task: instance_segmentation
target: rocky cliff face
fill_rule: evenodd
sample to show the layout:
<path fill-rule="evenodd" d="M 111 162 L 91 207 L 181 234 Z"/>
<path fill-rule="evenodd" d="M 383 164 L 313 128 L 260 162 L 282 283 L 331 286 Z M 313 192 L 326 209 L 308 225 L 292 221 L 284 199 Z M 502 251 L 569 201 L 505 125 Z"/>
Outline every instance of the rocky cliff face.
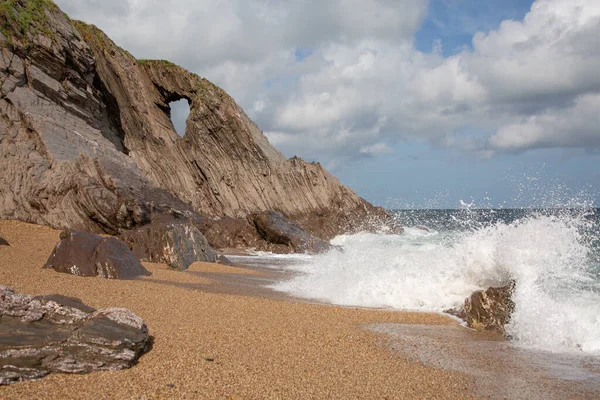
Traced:
<path fill-rule="evenodd" d="M 151 217 L 146 203 L 155 198 L 166 204 L 176 205 L 176 199 L 150 182 L 123 148 L 123 134 L 106 97 L 104 87 L 96 72 L 94 55 L 68 18 L 50 1 L 31 1 L 20 0 L 4 2 L 0 10 L 2 32 L 0 36 L 0 218 L 15 219 L 62 228 L 70 227 L 95 232 L 115 233 L 120 229 L 141 224 Z M 34 16 L 27 25 L 22 23 L 28 16 Z"/>
<path fill-rule="evenodd" d="M 172 213 L 176 215 L 242 218 L 254 211 L 276 210 L 299 222 L 315 234 L 328 238 L 340 232 L 359 227 L 373 218 L 386 217 L 385 212 L 364 201 L 316 163 L 307 163 L 298 158 L 286 159 L 269 144 L 268 140 L 230 96 L 210 82 L 166 61 L 140 61 L 118 47 L 98 29 L 80 22 L 73 23 L 49 0 L 13 0 L 2 3 L 0 10 L 1 33 L 0 38 L 0 218 L 15 219 L 62 228 L 74 228 L 94 232 L 115 233 L 149 223 L 156 214 Z M 184 138 L 176 133 L 171 122 L 169 102 L 186 98 L 191 109 Z"/>

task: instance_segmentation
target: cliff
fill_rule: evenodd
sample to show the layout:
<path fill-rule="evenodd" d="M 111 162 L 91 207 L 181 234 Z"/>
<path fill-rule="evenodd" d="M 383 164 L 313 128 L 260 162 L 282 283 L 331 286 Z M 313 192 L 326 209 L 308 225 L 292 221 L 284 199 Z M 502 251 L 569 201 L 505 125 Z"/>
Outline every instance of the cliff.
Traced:
<path fill-rule="evenodd" d="M 363 227 L 374 219 L 388 218 L 384 210 L 373 206 L 342 185 L 318 163 L 308 163 L 298 158 L 285 159 L 229 95 L 211 82 L 167 61 L 139 61 L 115 44 L 96 27 L 72 21 L 49 0 L 11 0 L 0 4 L 0 91 L 0 219 L 15 219 L 62 228 L 68 227 L 94 232 L 116 233 L 149 223 L 158 215 L 168 213 L 195 219 L 201 216 L 244 218 L 251 212 L 276 209 L 319 237 L 328 238 L 342 232 Z M 171 122 L 169 102 L 186 98 L 191 110 L 184 137 L 177 135 Z"/>

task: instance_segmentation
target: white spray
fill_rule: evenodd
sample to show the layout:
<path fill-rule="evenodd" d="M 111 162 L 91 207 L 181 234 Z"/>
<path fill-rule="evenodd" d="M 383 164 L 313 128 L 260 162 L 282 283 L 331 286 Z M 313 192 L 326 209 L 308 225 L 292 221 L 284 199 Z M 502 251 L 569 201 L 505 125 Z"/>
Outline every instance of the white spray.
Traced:
<path fill-rule="evenodd" d="M 553 216 L 534 214 L 509 224 L 498 222 L 461 232 L 428 231 L 408 227 L 403 235 L 380 235 L 364 233 L 337 237 L 332 243 L 344 249 L 313 257 L 309 262 L 291 267 L 301 273 L 290 281 L 277 284 L 274 288 L 297 296 L 323 300 L 335 304 L 438 312 L 461 305 L 466 297 L 476 290 L 503 285 L 514 279 L 517 283 L 514 298 L 516 307 L 507 331 L 520 345 L 552 351 L 569 351 L 600 352 L 600 284 L 594 260 L 590 258 L 590 246 L 589 234 L 581 233 L 587 222 L 584 214 Z"/>

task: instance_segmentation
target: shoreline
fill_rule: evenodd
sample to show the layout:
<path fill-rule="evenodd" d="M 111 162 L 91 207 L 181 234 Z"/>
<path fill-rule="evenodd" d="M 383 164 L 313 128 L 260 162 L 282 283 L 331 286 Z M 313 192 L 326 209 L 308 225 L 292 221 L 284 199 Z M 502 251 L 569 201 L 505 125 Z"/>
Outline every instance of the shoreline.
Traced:
<path fill-rule="evenodd" d="M 19 398 L 204 398 L 463 398 L 475 396 L 496 397 L 522 397 L 518 391 L 499 393 L 497 388 L 481 385 L 490 375 L 477 376 L 476 371 L 491 357 L 489 353 L 467 353 L 462 369 L 448 364 L 458 350 L 480 342 L 484 350 L 489 349 L 490 336 L 465 329 L 449 317 L 439 314 L 333 306 L 290 297 L 255 284 L 275 277 L 277 273 L 217 264 L 196 263 L 186 272 L 171 271 L 161 264 L 143 263 L 154 275 L 129 281 L 117 281 L 77 277 L 41 269 L 56 243 L 60 232 L 46 227 L 11 221 L 0 221 L 0 236 L 7 240 L 11 246 L 0 246 L 0 282 L 23 294 L 59 294 L 76 297 L 95 308 L 118 307 L 128 308 L 145 320 L 154 339 L 153 347 L 132 369 L 83 375 L 51 375 L 39 381 L 31 381 L 0 388 L 0 398 Z M 559 398 L 565 388 L 572 398 L 597 398 L 600 388 L 592 391 L 550 377 L 542 382 L 530 382 L 530 393 Z M 522 370 L 496 364 L 491 371 L 506 380 Z"/>

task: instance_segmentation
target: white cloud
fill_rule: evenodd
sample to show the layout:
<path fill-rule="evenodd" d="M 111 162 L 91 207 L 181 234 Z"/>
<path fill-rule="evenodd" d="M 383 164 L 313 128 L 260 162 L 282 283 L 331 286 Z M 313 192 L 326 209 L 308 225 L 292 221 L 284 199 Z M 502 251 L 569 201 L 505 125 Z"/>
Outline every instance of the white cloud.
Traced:
<path fill-rule="evenodd" d="M 600 85 L 600 4 L 597 0 L 537 0 L 522 21 L 504 21 L 493 31 L 475 33 L 472 48 L 448 57 L 442 57 L 443 42 L 437 41 L 432 53 L 421 53 L 414 48 L 413 38 L 427 11 L 427 2 L 416 0 L 328 1 L 236 0 L 210 1 L 179 0 L 168 2 L 153 0 L 100 1 L 94 0 L 56 0 L 72 16 L 97 24 L 121 45 L 140 57 L 170 59 L 224 87 L 264 129 L 272 142 L 286 152 L 336 165 L 350 159 L 389 151 L 397 140 L 428 140 L 440 146 L 456 147 L 486 156 L 499 152 L 515 152 L 554 147 L 600 147 L 598 112 Z"/>
<path fill-rule="evenodd" d="M 393 152 L 392 148 L 390 148 L 387 144 L 383 143 L 378 143 L 371 145 L 362 147 L 360 150 L 361 153 L 366 154 L 374 155 L 381 154 L 388 154 Z"/>
<path fill-rule="evenodd" d="M 600 94 L 592 94 L 579 97 L 571 107 L 556 110 L 550 109 L 539 115 L 526 117 L 521 121 L 501 127 L 495 134 L 490 137 L 490 143 L 494 149 L 513 151 L 525 150 L 534 148 L 557 147 L 600 147 Z"/>

